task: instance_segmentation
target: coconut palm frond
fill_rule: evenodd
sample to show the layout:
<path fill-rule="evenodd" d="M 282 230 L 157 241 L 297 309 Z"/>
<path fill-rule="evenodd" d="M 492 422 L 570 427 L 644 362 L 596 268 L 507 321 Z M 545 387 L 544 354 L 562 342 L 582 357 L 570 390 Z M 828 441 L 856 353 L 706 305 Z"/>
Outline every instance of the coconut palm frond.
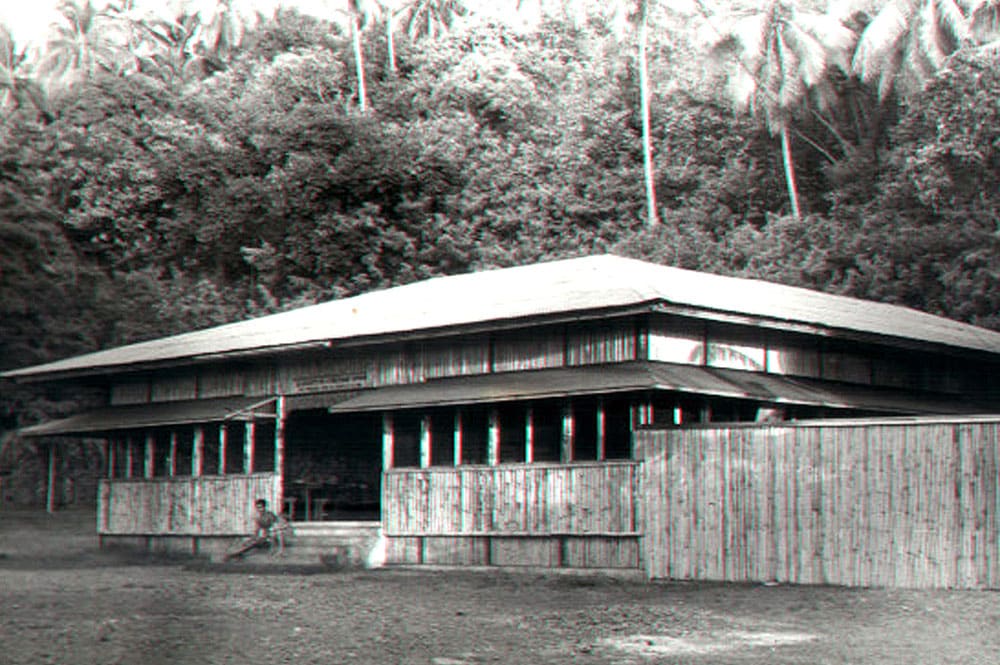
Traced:
<path fill-rule="evenodd" d="M 902 48 L 902 41 L 907 32 L 909 17 L 897 3 L 890 3 L 871 20 L 859 38 L 851 64 L 851 71 L 864 82 L 879 81 L 887 69 L 891 69 L 889 60 L 893 53 Z"/>
<path fill-rule="evenodd" d="M 1000 38 L 1000 0 L 988 0 L 981 3 L 972 11 L 969 28 L 970 37 L 978 44 L 984 45 Z"/>
<path fill-rule="evenodd" d="M 907 94 L 919 89 L 946 64 L 949 57 L 969 41 L 970 29 L 970 18 L 977 3 L 967 0 L 899 0 L 883 7 L 865 28 L 858 43 L 852 63 L 852 71 L 866 82 L 877 82 L 879 96 L 883 99 L 894 90 Z"/>
<path fill-rule="evenodd" d="M 826 50 L 819 40 L 793 23 L 789 23 L 784 26 L 780 36 L 785 46 L 784 50 L 794 55 L 798 65 L 795 70 L 787 73 L 800 81 L 806 88 L 817 85 L 827 70 L 830 59 Z"/>

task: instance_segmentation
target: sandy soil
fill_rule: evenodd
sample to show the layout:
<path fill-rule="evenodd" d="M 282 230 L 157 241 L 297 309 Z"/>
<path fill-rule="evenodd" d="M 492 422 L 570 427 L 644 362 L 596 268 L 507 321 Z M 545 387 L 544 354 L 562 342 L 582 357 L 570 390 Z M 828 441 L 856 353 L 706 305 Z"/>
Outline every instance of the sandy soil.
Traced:
<path fill-rule="evenodd" d="M 282 569 L 252 561 L 223 565 L 124 556 L 96 551 L 92 513 L 43 514 L 0 510 L 0 664 L 222 663 L 259 664 L 272 663 L 343 663 L 465 665 L 484 663 L 725 663 L 908 663 L 1000 663 L 1000 594 L 993 592 L 853 590 L 835 588 L 666 583 L 656 584 L 601 574 L 576 575 L 536 571 L 356 570 L 320 573 Z"/>

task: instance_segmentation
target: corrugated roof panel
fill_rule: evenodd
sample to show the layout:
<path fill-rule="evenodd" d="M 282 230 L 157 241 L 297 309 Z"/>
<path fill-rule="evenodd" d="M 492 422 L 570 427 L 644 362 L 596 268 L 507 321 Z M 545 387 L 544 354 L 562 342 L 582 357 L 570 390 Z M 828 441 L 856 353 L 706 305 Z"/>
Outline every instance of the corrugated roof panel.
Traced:
<path fill-rule="evenodd" d="M 733 370 L 715 369 L 699 366 L 658 363 L 630 363 L 621 365 L 563 368 L 441 379 L 419 384 L 386 387 L 362 391 L 345 399 L 343 395 L 330 395 L 329 412 L 340 413 L 458 405 L 653 390 L 662 390 L 781 404 L 790 404 L 909 414 L 934 413 L 974 413 L 976 407 L 898 390 L 877 389 Z"/>
<path fill-rule="evenodd" d="M 93 434 L 151 427 L 169 426 L 240 420 L 274 414 L 273 398 L 268 406 L 258 397 L 234 397 L 205 400 L 191 400 L 171 402 L 137 404 L 103 408 L 23 428 L 19 432 L 22 436 L 31 437 L 76 434 Z"/>
<path fill-rule="evenodd" d="M 208 356 L 372 336 L 659 302 L 691 309 L 726 313 L 936 343 L 959 348 L 1000 353 L 1000 334 L 905 308 L 764 282 L 690 271 L 609 255 L 603 255 L 436 278 L 260 318 L 101 351 L 4 373 L 11 378 L 93 371 L 136 364 L 179 361 Z"/>

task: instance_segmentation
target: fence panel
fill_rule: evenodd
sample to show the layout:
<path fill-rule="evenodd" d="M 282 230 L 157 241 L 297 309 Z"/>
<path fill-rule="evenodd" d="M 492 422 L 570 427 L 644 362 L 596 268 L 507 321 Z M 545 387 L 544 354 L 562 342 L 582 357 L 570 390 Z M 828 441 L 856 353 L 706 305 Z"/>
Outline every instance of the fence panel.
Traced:
<path fill-rule="evenodd" d="M 941 419 L 877 420 L 639 431 L 636 436 L 642 467 L 643 562 L 651 578 L 661 578 L 940 588 L 1000 588 L 1000 518 L 999 419 L 982 418 L 956 422 Z"/>
<path fill-rule="evenodd" d="M 197 536 L 246 534 L 251 527 L 253 504 L 257 498 L 265 498 L 271 506 L 278 506 L 279 478 L 275 473 L 258 473 L 246 475 L 137 479 L 106 479 L 101 481 L 99 489 L 98 530 L 101 535 L 184 535 Z"/>
<path fill-rule="evenodd" d="M 388 558 L 393 563 L 490 563 L 500 565 L 532 565 L 588 567 L 639 567 L 637 500 L 638 463 L 634 462 L 606 462 L 598 463 L 502 465 L 494 467 L 475 466 L 421 469 L 393 469 L 383 475 L 383 529 L 389 539 Z"/>

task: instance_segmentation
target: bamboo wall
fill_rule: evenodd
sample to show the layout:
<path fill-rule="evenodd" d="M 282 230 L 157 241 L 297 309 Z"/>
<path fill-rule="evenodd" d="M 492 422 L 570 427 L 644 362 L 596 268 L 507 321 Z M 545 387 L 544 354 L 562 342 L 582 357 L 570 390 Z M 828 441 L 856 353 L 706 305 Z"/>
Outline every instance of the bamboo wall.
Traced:
<path fill-rule="evenodd" d="M 637 432 L 638 454 L 643 463 L 644 562 L 651 578 L 781 582 L 856 586 L 1000 588 L 1000 492 L 1000 430 L 999 422 L 861 422 L 839 425 L 718 428 Z"/>
<path fill-rule="evenodd" d="M 98 534 L 103 535 L 186 535 L 195 536 L 242 535 L 251 533 L 255 499 L 266 498 L 272 510 L 278 504 L 280 488 L 278 475 L 273 473 L 256 473 L 247 475 L 210 476 L 127 480 L 117 479 L 100 481 L 98 500 Z"/>
<path fill-rule="evenodd" d="M 551 326 L 525 331 L 506 331 L 488 335 L 473 335 L 363 349 L 329 352 L 274 364 L 239 364 L 202 366 L 188 373 L 163 373 L 139 380 L 123 378 L 111 388 L 111 405 L 243 395 L 265 397 L 277 394 L 291 395 L 416 383 L 437 378 L 487 374 L 498 372 L 637 360 L 636 323 L 630 318 L 599 324 L 580 323 L 568 326 Z"/>
<path fill-rule="evenodd" d="M 514 565 L 607 568 L 639 568 L 636 483 L 638 467 L 634 462 L 595 463 L 511 465 L 421 469 L 394 469 L 383 475 L 383 529 L 388 541 L 387 558 L 390 563 L 423 563 L 465 565 Z"/>

